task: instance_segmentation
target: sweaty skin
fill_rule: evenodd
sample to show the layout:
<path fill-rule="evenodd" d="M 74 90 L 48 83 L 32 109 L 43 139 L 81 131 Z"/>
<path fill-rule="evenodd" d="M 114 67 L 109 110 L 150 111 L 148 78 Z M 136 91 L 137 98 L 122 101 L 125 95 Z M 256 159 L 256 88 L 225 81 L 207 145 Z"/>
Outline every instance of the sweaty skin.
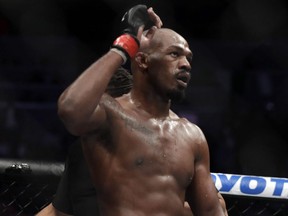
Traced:
<path fill-rule="evenodd" d="M 102 216 L 160 216 L 183 216 L 185 211 L 184 204 L 186 198 L 195 216 L 196 215 L 210 216 L 219 216 L 224 215 L 210 173 L 209 149 L 204 135 L 199 127 L 184 118 L 179 118 L 170 108 L 172 98 L 183 97 L 190 78 L 191 62 L 192 54 L 186 40 L 177 33 L 169 29 L 159 29 L 155 27 L 140 35 L 141 47 L 132 62 L 133 84 L 131 92 L 115 99 L 104 93 L 107 84 L 114 72 L 122 63 L 122 57 L 114 52 L 110 51 L 105 54 L 81 74 L 61 95 L 58 102 L 58 113 L 68 130 L 74 135 L 81 136 L 83 150 L 89 166 L 93 182 L 97 192 Z"/>

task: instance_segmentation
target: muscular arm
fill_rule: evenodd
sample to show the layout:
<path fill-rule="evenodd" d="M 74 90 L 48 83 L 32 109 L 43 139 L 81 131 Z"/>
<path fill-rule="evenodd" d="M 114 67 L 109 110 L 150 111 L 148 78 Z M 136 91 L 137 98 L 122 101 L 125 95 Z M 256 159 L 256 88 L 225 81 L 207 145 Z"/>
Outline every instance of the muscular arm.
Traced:
<path fill-rule="evenodd" d="M 198 133 L 196 143 L 197 147 L 196 148 L 195 162 L 193 179 L 186 192 L 186 198 L 191 208 L 194 215 L 203 215 L 207 216 L 211 215 L 216 216 L 225 215 L 222 208 L 217 194 L 217 190 L 215 190 L 215 186 L 210 173 L 210 167 L 209 150 L 207 142 L 201 130 L 198 127 Z"/>
<path fill-rule="evenodd" d="M 218 194 L 219 201 L 222 208 L 225 216 L 228 216 L 228 212 L 226 208 L 226 203 L 223 197 L 219 191 L 218 190 L 217 196 Z M 189 205 L 188 202 L 185 201 L 184 206 L 184 216 L 193 216 L 193 214 Z"/>
<path fill-rule="evenodd" d="M 61 119 L 69 131 L 70 132 L 75 135 L 80 135 L 88 132 L 96 128 L 101 122 L 105 118 L 104 111 L 100 114 L 98 105 L 110 79 L 118 67 L 120 67 L 123 61 L 122 57 L 118 54 L 113 52 L 114 51 L 109 51 L 95 62 L 80 75 L 60 96 L 58 100 L 58 114 Z"/>
<path fill-rule="evenodd" d="M 119 68 L 123 62 L 121 55 L 110 50 L 100 58 L 81 74 L 60 96 L 58 100 L 58 115 L 64 123 L 69 132 L 75 135 L 81 135 L 97 128 L 105 118 L 105 111 L 100 112 L 99 105 L 100 101 L 109 81 L 117 68 Z M 154 12 L 152 8 L 148 8 L 147 11 L 150 19 L 155 24 L 156 28 L 160 28 L 162 26 L 162 22 L 159 16 Z M 144 29 L 144 24 L 138 28 L 140 29 L 133 29 L 137 31 L 137 37 L 140 42 L 143 38 L 147 40 L 154 34 L 150 33 L 147 37 L 141 37 Z M 131 21 L 134 18 L 132 13 Z M 125 48 L 127 52 L 130 49 Z"/>
<path fill-rule="evenodd" d="M 226 203 L 221 193 L 218 191 L 217 196 L 218 194 L 219 201 L 222 208 L 225 216 L 228 216 L 228 212 L 226 207 Z"/>

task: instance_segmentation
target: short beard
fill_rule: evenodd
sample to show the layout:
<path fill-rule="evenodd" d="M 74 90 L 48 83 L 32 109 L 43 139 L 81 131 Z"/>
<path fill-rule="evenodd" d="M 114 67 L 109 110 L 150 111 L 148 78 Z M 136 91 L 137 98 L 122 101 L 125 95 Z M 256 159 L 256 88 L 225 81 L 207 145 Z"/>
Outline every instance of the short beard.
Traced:
<path fill-rule="evenodd" d="M 172 100 L 170 101 L 178 102 L 182 102 L 185 98 L 186 95 L 184 90 L 170 90 L 167 94 L 168 98 Z"/>

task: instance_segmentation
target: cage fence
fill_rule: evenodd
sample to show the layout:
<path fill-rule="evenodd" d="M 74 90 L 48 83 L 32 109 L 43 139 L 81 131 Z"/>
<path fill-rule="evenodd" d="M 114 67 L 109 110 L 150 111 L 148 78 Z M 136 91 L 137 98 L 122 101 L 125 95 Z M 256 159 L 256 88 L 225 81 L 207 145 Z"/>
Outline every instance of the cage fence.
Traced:
<path fill-rule="evenodd" d="M 51 202 L 55 194 L 59 180 L 64 169 L 64 164 L 60 163 L 35 161 L 2 160 L 0 162 L 0 216 L 30 216 L 34 215 Z M 225 200 L 229 216 L 252 216 L 256 215 L 265 216 L 288 216 L 288 179 L 282 178 L 265 177 L 257 176 L 247 176 L 230 174 L 216 173 L 211 174 L 217 188 L 221 193 Z"/>

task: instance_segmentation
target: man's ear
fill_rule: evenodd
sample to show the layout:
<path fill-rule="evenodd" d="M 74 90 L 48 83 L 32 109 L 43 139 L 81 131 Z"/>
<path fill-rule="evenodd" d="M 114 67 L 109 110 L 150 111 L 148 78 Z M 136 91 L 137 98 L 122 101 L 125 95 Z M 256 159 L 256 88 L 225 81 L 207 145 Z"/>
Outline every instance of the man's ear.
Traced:
<path fill-rule="evenodd" d="M 137 63 L 138 67 L 142 70 L 146 70 L 148 66 L 147 63 L 148 59 L 148 55 L 146 53 L 142 52 L 138 52 L 137 54 L 136 52 L 135 60 Z"/>

